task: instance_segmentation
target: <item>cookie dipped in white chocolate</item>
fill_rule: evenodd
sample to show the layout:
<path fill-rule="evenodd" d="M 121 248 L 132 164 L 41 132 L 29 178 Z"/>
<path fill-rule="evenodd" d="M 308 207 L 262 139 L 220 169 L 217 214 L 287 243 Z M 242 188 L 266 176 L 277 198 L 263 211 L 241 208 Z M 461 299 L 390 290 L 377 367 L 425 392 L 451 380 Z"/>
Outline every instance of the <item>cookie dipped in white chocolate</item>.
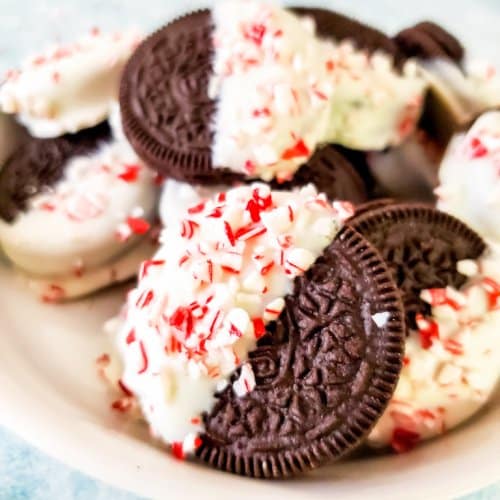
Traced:
<path fill-rule="evenodd" d="M 167 443 L 182 447 L 184 452 L 192 451 L 194 436 L 202 430 L 201 414 L 212 407 L 216 390 L 229 383 L 229 377 L 237 367 L 242 366 L 241 376 L 233 385 L 234 392 L 241 396 L 253 389 L 255 382 L 251 368 L 245 364 L 248 354 L 265 331 L 265 324 L 276 319 L 284 307 L 284 296 L 291 291 L 294 278 L 305 272 L 333 239 L 345 217 L 352 213 L 347 204 L 330 203 L 311 186 L 292 192 L 273 192 L 265 184 L 255 184 L 229 190 L 197 203 L 186 211 L 182 219 L 168 224 L 162 237 L 162 246 L 154 258 L 143 263 L 137 288 L 130 292 L 124 311 L 117 325 L 116 344 L 122 363 L 122 371 L 119 385 L 137 400 L 153 434 Z"/>
<path fill-rule="evenodd" d="M 44 52 L 25 61 L 19 70 L 10 70 L 7 74 L 6 80 L 0 89 L 0 111 L 16 115 L 19 121 L 27 127 L 32 136 L 42 138 L 55 137 L 68 133 L 73 133 L 96 125 L 108 117 L 112 103 L 118 98 L 119 81 L 124 66 L 130 55 L 141 39 L 135 31 L 128 31 L 120 33 L 102 33 L 95 31 L 70 44 L 52 47 Z"/>
<path fill-rule="evenodd" d="M 391 446 L 397 452 L 409 451 L 420 441 L 441 435 L 467 420 L 481 409 L 490 399 L 500 379 L 500 252 L 495 248 L 478 261 L 463 261 L 458 264 L 459 271 L 470 277 L 460 291 L 451 288 L 427 290 L 423 291 L 421 297 L 432 306 L 432 313 L 429 317 L 417 316 L 418 331 L 411 331 L 406 343 L 404 365 L 395 393 L 386 411 L 373 430 L 368 440 L 368 444 L 375 447 Z"/>
<path fill-rule="evenodd" d="M 55 285 L 54 289 L 74 277 L 81 279 L 81 283 L 71 287 L 76 291 L 64 293 L 64 299 L 92 291 L 93 286 L 100 287 L 106 281 L 101 278 L 90 280 L 91 285 L 81 285 L 84 277 L 92 275 L 110 266 L 110 272 L 115 264 L 145 238 L 150 229 L 156 215 L 157 188 L 154 175 L 138 158 L 126 142 L 112 139 L 90 154 L 72 157 L 64 167 L 62 178 L 53 185 L 30 198 L 26 209 L 19 212 L 12 222 L 0 220 L 0 242 L 6 255 L 16 267 L 36 283 L 42 283 L 37 288 Z M 128 277 L 133 275 L 134 271 L 127 271 Z"/>
<path fill-rule="evenodd" d="M 391 57 L 381 51 L 370 54 L 364 50 L 357 50 L 350 41 L 334 42 L 335 33 L 331 33 L 332 40 L 318 39 L 313 19 L 300 17 L 275 5 L 256 1 L 237 2 L 223 1 L 217 3 L 212 12 L 215 23 L 213 75 L 210 84 L 209 95 L 218 100 L 214 126 L 213 165 L 229 168 L 236 172 L 269 180 L 275 177 L 279 180 L 287 180 L 313 153 L 318 146 L 325 143 L 338 143 L 354 149 L 379 150 L 401 143 L 414 129 L 420 115 L 426 84 L 416 73 L 411 61 L 400 71 L 395 69 Z"/>

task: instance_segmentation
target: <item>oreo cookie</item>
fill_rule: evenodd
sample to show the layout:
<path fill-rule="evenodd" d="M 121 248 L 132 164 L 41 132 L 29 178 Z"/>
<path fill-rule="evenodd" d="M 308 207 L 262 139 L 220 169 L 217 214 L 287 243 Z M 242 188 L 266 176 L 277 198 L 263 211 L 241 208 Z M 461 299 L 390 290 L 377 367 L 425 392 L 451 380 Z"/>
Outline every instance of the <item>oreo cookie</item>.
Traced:
<path fill-rule="evenodd" d="M 316 8 L 297 7 L 290 10 L 302 17 L 307 16 L 313 18 L 315 22 L 317 34 L 323 38 L 333 38 L 338 41 L 349 40 L 353 42 L 358 49 L 364 49 L 370 52 L 381 50 L 392 56 L 396 60 L 400 60 L 402 55 L 396 42 L 381 31 L 362 23 L 355 19 L 326 9 Z"/>
<path fill-rule="evenodd" d="M 280 183 L 275 180 L 270 183 L 272 189 L 281 190 L 291 190 L 311 183 L 315 185 L 319 192 L 325 193 L 329 200 L 342 200 L 349 201 L 356 205 L 364 202 L 368 199 L 367 188 L 364 181 L 353 166 L 340 151 L 336 147 L 329 145 L 323 147 L 315 152 L 311 159 L 299 169 L 291 181 Z"/>
<path fill-rule="evenodd" d="M 244 176 L 225 168 L 215 168 L 212 164 L 213 125 L 216 108 L 215 102 L 209 97 L 208 91 L 214 53 L 212 35 L 214 28 L 210 10 L 200 10 L 177 19 L 159 30 L 144 41 L 133 54 L 125 68 L 120 87 L 120 101 L 123 126 L 126 136 L 139 156 L 149 165 L 168 177 L 192 183 L 218 185 L 225 184 L 230 185 L 244 180 Z M 302 16 L 311 16 L 316 23 L 319 35 L 340 40 L 347 38 L 353 40 L 358 47 L 370 50 L 381 49 L 395 56 L 399 53 L 395 42 L 380 32 L 344 16 L 321 9 L 306 9 L 298 8 L 293 11 Z M 301 179 L 311 182 L 305 173 L 301 173 Z"/>
<path fill-rule="evenodd" d="M 415 57 L 423 59 L 442 58 L 447 58 L 458 64 L 462 62 L 465 52 L 463 47 L 459 40 L 439 25 L 429 21 L 419 23 L 412 27 L 403 30 L 394 37 L 394 42 L 406 57 Z"/>
<path fill-rule="evenodd" d="M 368 239 L 378 250 L 387 263 L 401 292 L 406 312 L 406 321 L 409 328 L 415 327 L 415 316 L 419 313 L 427 315 L 430 311 L 428 305 L 420 299 L 421 290 L 451 286 L 457 289 L 465 283 L 466 277 L 457 271 L 457 262 L 466 259 L 477 259 L 486 249 L 485 243 L 474 231 L 452 216 L 425 205 L 400 204 L 384 206 L 370 211 L 365 211 L 351 219 L 348 224 Z"/>
<path fill-rule="evenodd" d="M 63 176 L 65 163 L 74 156 L 87 154 L 97 149 L 101 143 L 110 139 L 111 133 L 109 125 L 105 122 L 95 127 L 70 135 L 66 135 L 53 139 L 41 139 L 29 138 L 17 149 L 7 161 L 0 172 L 0 218 L 9 223 L 14 221 L 18 214 L 26 209 L 29 199 L 55 184 Z"/>
<path fill-rule="evenodd" d="M 294 475 L 339 459 L 360 444 L 382 413 L 391 397 L 400 372 L 404 345 L 404 315 L 399 294 L 386 265 L 371 244 L 352 228 L 346 227 L 310 269 L 294 282 L 294 292 L 286 297 L 284 310 L 277 321 L 267 326 L 267 334 L 259 340 L 258 346 L 249 358 L 256 380 L 256 387 L 243 397 L 236 396 L 230 385 L 218 395 L 213 411 L 204 415 L 205 432 L 201 437 L 201 444 L 196 453 L 200 459 L 221 470 L 252 477 L 277 478 Z"/>

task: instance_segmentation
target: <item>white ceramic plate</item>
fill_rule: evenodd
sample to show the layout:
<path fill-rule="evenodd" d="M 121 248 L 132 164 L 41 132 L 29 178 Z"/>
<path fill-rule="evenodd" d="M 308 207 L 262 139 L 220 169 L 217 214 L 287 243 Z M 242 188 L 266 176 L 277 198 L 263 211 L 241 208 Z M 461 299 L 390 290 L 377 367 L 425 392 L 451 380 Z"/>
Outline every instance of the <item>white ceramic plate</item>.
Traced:
<path fill-rule="evenodd" d="M 214 471 L 201 465 L 178 462 L 150 443 L 145 430 L 127 425 L 109 410 L 106 388 L 96 375 L 94 360 L 107 348 L 101 330 L 102 323 L 116 312 L 123 298 L 123 290 L 114 290 L 75 304 L 60 306 L 39 304 L 26 290 L 5 264 L 0 263 L 0 424 L 10 428 L 36 446 L 65 463 L 104 481 L 144 496 L 165 497 L 234 499 L 277 498 L 352 498 L 441 498 L 456 497 L 500 480 L 498 452 L 500 448 L 500 395 L 473 421 L 442 439 L 429 443 L 406 455 L 354 460 L 326 468 L 300 479 L 275 482 L 254 481 Z M 472 33 L 481 30 L 483 42 L 497 32 L 500 9 L 495 1 L 474 2 L 474 12 L 462 10 L 473 4 L 464 0 L 452 3 L 423 0 L 409 10 L 406 1 L 380 0 L 377 5 L 387 7 L 365 12 L 365 19 L 378 21 L 387 28 L 406 24 L 422 16 L 438 17 L 457 29 L 466 17 L 469 21 L 469 40 L 479 46 Z M 184 2 L 154 2 L 163 20 Z M 366 2 L 340 1 L 335 3 L 362 14 L 360 7 Z M 124 12 L 132 13 L 136 2 L 131 1 L 119 4 Z M 110 20 L 115 11 L 111 1 L 101 5 L 108 5 Z M 492 53 L 492 44 L 487 42 L 488 52 Z"/>

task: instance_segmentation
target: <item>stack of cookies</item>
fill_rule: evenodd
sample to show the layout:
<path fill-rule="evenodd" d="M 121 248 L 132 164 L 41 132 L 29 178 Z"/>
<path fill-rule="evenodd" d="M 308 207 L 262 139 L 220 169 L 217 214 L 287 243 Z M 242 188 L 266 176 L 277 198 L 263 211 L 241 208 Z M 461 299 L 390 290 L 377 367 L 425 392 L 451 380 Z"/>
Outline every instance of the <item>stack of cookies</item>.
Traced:
<path fill-rule="evenodd" d="M 423 22 L 392 37 L 354 20 L 324 9 L 284 8 L 256 0 L 224 1 L 176 19 L 142 41 L 130 33 L 107 35 L 96 32 L 73 46 L 56 48 L 12 71 L 0 91 L 0 107 L 26 128 L 12 132 L 19 141 L 0 170 L 0 242 L 7 256 L 45 301 L 62 301 L 84 295 L 137 274 L 138 278 L 118 316 L 105 325 L 113 343 L 113 354 L 100 357 L 99 368 L 118 393 L 111 408 L 147 422 L 154 437 L 169 446 L 176 458 L 195 457 L 219 469 L 252 477 L 279 478 L 331 463 L 361 447 L 410 451 L 419 441 L 443 434 L 476 413 L 490 399 L 500 376 L 500 275 L 497 186 L 500 163 L 500 114 L 491 110 L 500 104 L 500 81 L 491 68 L 470 69 L 457 39 L 433 23 Z"/>

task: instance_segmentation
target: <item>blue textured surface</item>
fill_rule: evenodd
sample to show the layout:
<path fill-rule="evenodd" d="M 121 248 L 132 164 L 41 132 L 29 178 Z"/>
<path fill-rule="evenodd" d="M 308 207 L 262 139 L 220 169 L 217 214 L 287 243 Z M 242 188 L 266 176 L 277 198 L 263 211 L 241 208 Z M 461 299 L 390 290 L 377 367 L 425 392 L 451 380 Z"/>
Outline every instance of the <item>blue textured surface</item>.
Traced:
<path fill-rule="evenodd" d="M 0 500 L 140 500 L 139 497 L 118 490 L 87 477 L 80 473 L 63 465 L 40 452 L 2 428 L 0 428 Z M 473 495 L 464 497 L 459 500 L 500 500 L 500 484 L 485 489 Z"/>
<path fill-rule="evenodd" d="M 2 428 L 0 428 L 0 500 L 140 500 L 136 496 L 117 490 L 97 481 L 91 479 L 78 472 L 63 465 L 40 452 Z"/>

